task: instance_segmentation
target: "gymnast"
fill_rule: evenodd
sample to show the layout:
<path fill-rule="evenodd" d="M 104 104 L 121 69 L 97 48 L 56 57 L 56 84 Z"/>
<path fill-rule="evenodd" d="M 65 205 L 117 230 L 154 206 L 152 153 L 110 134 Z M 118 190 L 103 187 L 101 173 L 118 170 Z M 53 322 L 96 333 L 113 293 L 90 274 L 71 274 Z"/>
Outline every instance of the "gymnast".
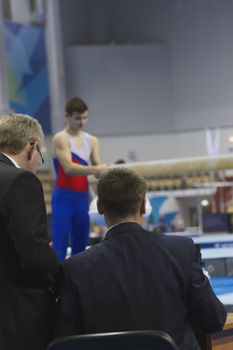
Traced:
<path fill-rule="evenodd" d="M 75 97 L 68 101 L 65 108 L 65 116 L 67 120 L 67 125 L 63 130 L 54 135 L 52 142 L 52 146 L 53 158 L 56 176 L 56 182 L 52 197 L 52 234 L 53 246 L 60 261 L 64 261 L 69 240 L 71 244 L 71 253 L 72 255 L 84 250 L 88 242 L 89 232 L 89 217 L 88 213 L 89 207 L 89 198 L 88 181 L 87 176 L 92 174 L 99 178 L 107 169 L 107 165 L 101 164 L 99 152 L 99 142 L 98 138 L 83 131 L 82 130 L 88 120 L 88 108 L 85 102 L 81 98 Z"/>

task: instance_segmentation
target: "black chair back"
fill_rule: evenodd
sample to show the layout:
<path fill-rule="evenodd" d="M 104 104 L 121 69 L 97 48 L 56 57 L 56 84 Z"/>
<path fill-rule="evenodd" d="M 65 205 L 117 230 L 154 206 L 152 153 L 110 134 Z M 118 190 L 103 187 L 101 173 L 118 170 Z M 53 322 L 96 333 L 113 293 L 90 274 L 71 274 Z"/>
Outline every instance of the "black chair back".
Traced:
<path fill-rule="evenodd" d="M 103 333 L 94 334 L 78 335 L 70 336 L 58 339 L 54 341 L 48 346 L 47 350 L 177 350 L 177 347 L 173 339 L 167 333 L 160 331 L 153 331 L 129 331 L 125 332 Z"/>

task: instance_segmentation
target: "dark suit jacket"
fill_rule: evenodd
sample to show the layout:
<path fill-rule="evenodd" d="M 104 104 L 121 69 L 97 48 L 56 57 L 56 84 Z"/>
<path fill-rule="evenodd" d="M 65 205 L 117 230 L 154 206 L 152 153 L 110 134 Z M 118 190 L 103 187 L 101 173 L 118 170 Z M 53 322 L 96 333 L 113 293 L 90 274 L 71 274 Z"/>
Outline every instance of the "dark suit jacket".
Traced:
<path fill-rule="evenodd" d="M 15 167 L 13 163 L 4 155 L 0 153 L 0 287 L 0 350 L 44 350 L 51 336 L 53 298 L 49 288 L 55 284 L 60 267 L 57 257 L 49 245 L 49 238 L 47 234 L 46 215 L 42 186 L 38 178 L 31 173 Z"/>
<path fill-rule="evenodd" d="M 208 280 L 202 272 L 195 254 L 195 246 L 190 238 L 157 234 L 146 231 L 139 225 L 135 223 L 124 223 L 111 228 L 102 242 L 77 255 L 72 257 L 65 262 L 65 278 L 61 287 L 58 308 L 58 313 L 55 332 L 57 336 L 79 333 L 88 333 L 151 329 L 162 330 L 169 333 L 175 340 L 180 349 L 195 349 L 199 348 L 193 333 L 191 326 L 198 328 L 206 332 L 214 332 L 221 329 L 225 322 L 226 314 L 223 306 L 213 292 Z"/>

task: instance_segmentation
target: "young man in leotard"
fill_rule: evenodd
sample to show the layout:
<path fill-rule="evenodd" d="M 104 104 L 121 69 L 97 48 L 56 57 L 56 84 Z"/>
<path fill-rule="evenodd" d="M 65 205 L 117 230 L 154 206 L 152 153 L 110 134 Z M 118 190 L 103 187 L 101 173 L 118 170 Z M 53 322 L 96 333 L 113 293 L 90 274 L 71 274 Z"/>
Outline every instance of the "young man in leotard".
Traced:
<path fill-rule="evenodd" d="M 73 98 L 67 102 L 65 109 L 67 121 L 65 129 L 54 135 L 52 142 L 52 148 L 54 164 L 56 175 L 56 183 L 52 198 L 52 234 L 53 246 L 58 256 L 61 261 L 65 260 L 67 247 L 70 239 L 72 251 L 72 255 L 85 249 L 88 241 L 89 231 L 89 217 L 88 213 L 89 207 L 89 196 L 87 175 L 93 174 L 98 177 L 102 175 L 107 169 L 105 165 L 101 164 L 99 152 L 99 142 L 97 138 L 83 131 L 82 130 L 88 120 L 88 108 L 85 102 L 79 98 Z"/>

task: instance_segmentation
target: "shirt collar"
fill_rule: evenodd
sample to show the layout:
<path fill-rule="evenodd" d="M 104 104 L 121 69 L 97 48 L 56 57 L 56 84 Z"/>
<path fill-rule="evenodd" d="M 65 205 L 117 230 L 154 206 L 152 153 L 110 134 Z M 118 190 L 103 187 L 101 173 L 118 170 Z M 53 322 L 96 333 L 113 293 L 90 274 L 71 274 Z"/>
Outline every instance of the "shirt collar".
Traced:
<path fill-rule="evenodd" d="M 139 223 L 135 222 L 124 222 L 112 226 L 107 230 L 104 236 L 104 239 L 108 239 L 108 238 L 117 234 L 123 233 L 127 231 L 127 232 L 132 231 L 144 230 L 142 226 Z"/>
<path fill-rule="evenodd" d="M 119 225 L 121 225 L 119 224 L 121 223 L 110 226 L 104 234 L 104 238 L 105 238 L 108 232 L 113 228 Z"/>
<path fill-rule="evenodd" d="M 10 159 L 11 162 L 18 168 L 20 168 L 19 164 L 11 157 L 8 155 L 4 153 L 3 154 L 9 159 Z"/>

